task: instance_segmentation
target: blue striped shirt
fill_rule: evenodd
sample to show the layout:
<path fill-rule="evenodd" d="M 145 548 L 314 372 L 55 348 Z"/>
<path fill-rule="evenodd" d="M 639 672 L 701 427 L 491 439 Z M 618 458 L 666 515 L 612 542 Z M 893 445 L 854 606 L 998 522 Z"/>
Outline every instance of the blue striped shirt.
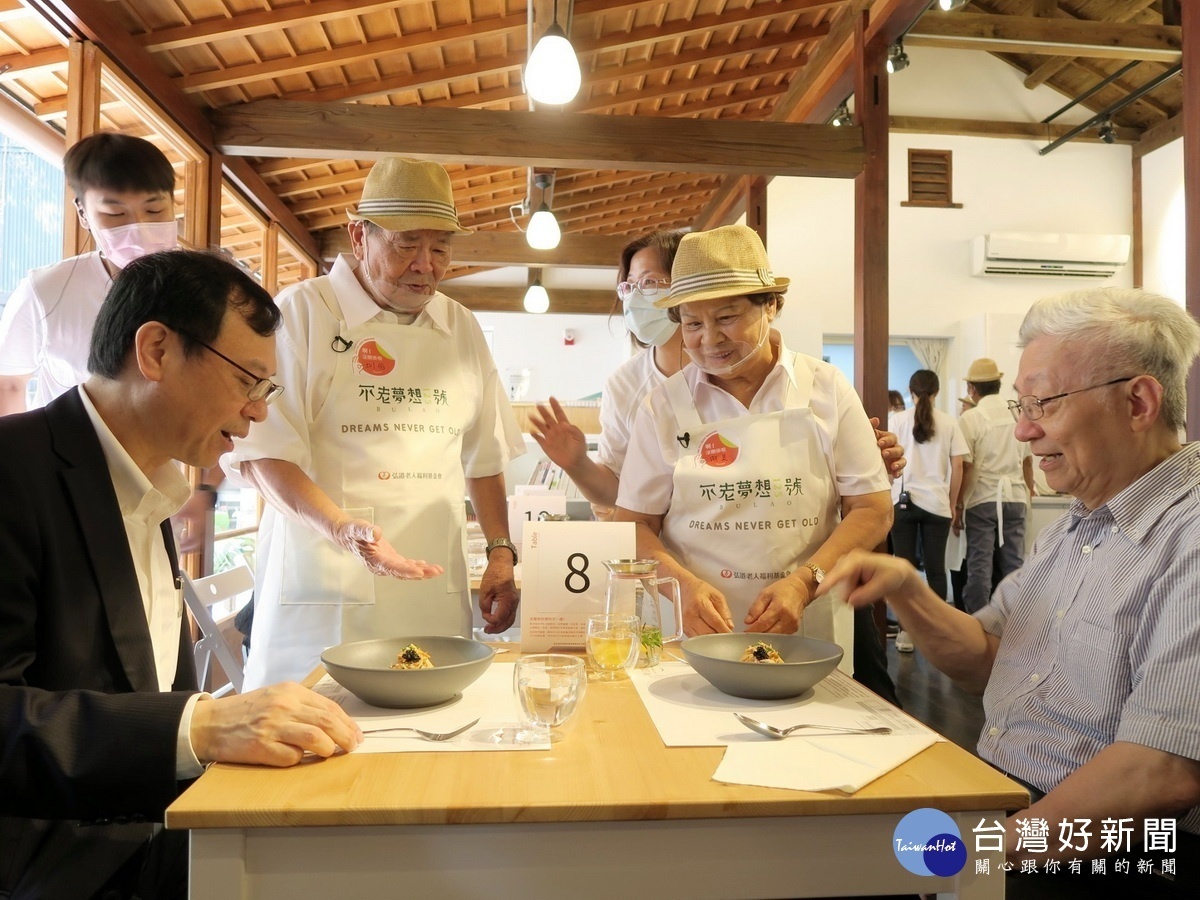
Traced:
<path fill-rule="evenodd" d="M 1046 792 L 1115 740 L 1136 743 L 1195 760 L 1200 758 L 1200 444 L 1192 442 L 1092 512 L 1077 500 L 1069 512 L 1042 532 L 1024 566 L 999 585 L 992 603 L 975 614 L 986 631 L 1002 638 L 984 696 L 985 722 L 978 747 L 981 757 Z M 1200 806 L 1179 821 L 1181 829 L 1200 834 Z"/>

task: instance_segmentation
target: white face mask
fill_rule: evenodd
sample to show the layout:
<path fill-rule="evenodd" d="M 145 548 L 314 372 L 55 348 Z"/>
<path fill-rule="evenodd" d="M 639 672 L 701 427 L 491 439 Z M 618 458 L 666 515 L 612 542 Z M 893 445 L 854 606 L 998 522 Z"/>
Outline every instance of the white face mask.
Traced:
<path fill-rule="evenodd" d="M 665 345 L 679 326 L 669 318 L 666 310 L 655 308 L 651 299 L 646 297 L 637 291 L 633 291 L 623 303 L 623 317 L 627 328 L 641 343 L 654 347 Z"/>
<path fill-rule="evenodd" d="M 732 349 L 735 361 L 730 364 L 722 366 L 709 365 L 702 348 L 691 349 L 684 346 L 692 364 L 701 371 L 712 376 L 723 377 L 733 374 L 748 363 L 766 343 L 770 330 L 764 307 L 759 307 L 761 314 L 758 341 L 752 346 L 748 342 L 738 341 L 732 342 L 728 349 Z"/>
<path fill-rule="evenodd" d="M 140 222 L 109 229 L 94 229 L 93 234 L 96 242 L 105 259 L 119 268 L 123 268 L 136 259 L 157 252 L 174 249 L 178 246 L 177 227 L 174 219 L 162 222 Z"/>

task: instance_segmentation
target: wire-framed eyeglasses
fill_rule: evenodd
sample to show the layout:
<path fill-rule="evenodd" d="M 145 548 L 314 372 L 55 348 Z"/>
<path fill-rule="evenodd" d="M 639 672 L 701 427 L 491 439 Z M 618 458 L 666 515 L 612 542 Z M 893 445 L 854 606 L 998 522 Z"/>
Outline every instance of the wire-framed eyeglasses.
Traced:
<path fill-rule="evenodd" d="M 654 297 L 669 290 L 670 284 L 669 280 L 648 275 L 635 282 L 627 281 L 620 282 L 617 286 L 618 297 L 623 301 L 627 300 L 635 290 L 644 297 Z"/>
<path fill-rule="evenodd" d="M 254 380 L 253 384 L 247 389 L 247 397 L 252 402 L 262 402 L 269 405 L 285 388 L 269 379 L 260 377 L 206 343 L 192 338 L 195 343 L 203 347 Z"/>
<path fill-rule="evenodd" d="M 1044 417 L 1044 404 L 1075 394 L 1130 381 L 1137 376 L 1126 376 L 1102 383 L 1042 398 L 1031 395 L 1022 396 L 1015 400 L 1007 400 L 1007 406 L 1014 416 L 1022 413 L 1027 420 L 1034 421 Z"/>

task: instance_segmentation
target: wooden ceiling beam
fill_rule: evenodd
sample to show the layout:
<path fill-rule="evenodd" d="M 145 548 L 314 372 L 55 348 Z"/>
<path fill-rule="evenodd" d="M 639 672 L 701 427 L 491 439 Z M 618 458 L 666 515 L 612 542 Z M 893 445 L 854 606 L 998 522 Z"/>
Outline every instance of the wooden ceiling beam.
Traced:
<path fill-rule="evenodd" d="M 1069 56 L 1056 56 L 1044 61 L 1025 78 L 1024 85 L 1027 89 L 1032 89 L 1044 83 L 1064 68 L 1074 62 L 1077 57 Z M 1142 10 L 1151 5 L 1154 0 L 1126 0 L 1108 21 L 1114 23 L 1123 23 L 1135 18 Z M 1058 9 L 1058 15 L 1064 16 L 1068 14 Z"/>
<path fill-rule="evenodd" d="M 1184 132 L 1184 115 L 1180 113 L 1146 130 L 1133 148 L 1133 156 L 1138 159 L 1182 137 Z"/>
<path fill-rule="evenodd" d="M 0 81 L 7 81 L 26 76 L 38 69 L 64 67 L 68 61 L 69 54 L 66 46 L 57 46 L 37 50 L 24 54 L 9 54 L 0 56 Z"/>
<path fill-rule="evenodd" d="M 862 131 L 853 127 L 628 116 L 600 116 L 574 113 L 436 109 L 382 108 L 364 105 L 329 106 L 268 100 L 217 110 L 211 114 L 222 152 L 237 156 L 263 156 L 374 159 L 396 154 L 436 161 L 588 168 L 626 168 L 634 170 L 853 177 L 863 168 Z"/>
<path fill-rule="evenodd" d="M 524 313 L 523 302 L 526 287 L 522 285 L 510 285 L 492 286 L 457 283 L 447 289 L 450 296 L 467 308 L 475 312 L 507 312 Z M 557 288 L 547 287 L 550 297 L 550 313 L 608 315 L 613 308 L 614 296 L 613 291 Z"/>
<path fill-rule="evenodd" d="M 696 65 L 712 63 L 811 41 L 811 33 L 773 32 L 757 37 L 741 38 L 727 44 L 717 43 L 678 53 L 662 54 L 636 62 L 591 67 L 584 72 L 585 85 L 592 91 L 598 84 Z M 420 90 L 452 80 L 448 70 L 434 70 L 428 72 L 390 76 L 375 81 L 282 95 L 281 99 L 298 99 L 310 102 L 343 102 L 364 100 L 410 90 Z M 456 68 L 466 70 L 455 77 L 475 77 L 518 69 L 527 61 L 527 53 L 523 48 L 506 56 Z M 523 95 L 523 91 L 518 87 L 511 96 Z M 479 66 L 482 62 L 487 67 L 471 70 L 471 65 Z M 571 111 L 579 111 L 579 104 L 572 104 Z"/>
<path fill-rule="evenodd" d="M 1182 29 L 1176 26 L 1100 22 L 1081 19 L 1068 19 L 955 12 L 951 13 L 931 10 L 920 18 L 904 39 L 906 45 L 975 50 L 1002 53 L 1061 56 L 1065 50 L 1075 57 L 1127 59 L 1174 63 L 1181 59 Z"/>
<path fill-rule="evenodd" d="M 183 25 L 164 28 L 142 34 L 135 39 L 149 52 L 155 53 L 267 32 L 277 32 L 286 28 L 343 17 L 348 13 L 359 16 L 406 6 L 423 5 L 429 0 L 385 0 L 381 2 L 337 0 L 318 0 L 318 2 L 273 8 L 242 14 L 201 20 Z"/>
<path fill-rule="evenodd" d="M 1052 141 L 1061 137 L 1077 126 L 1071 125 L 929 117 L 911 116 L 891 116 L 889 131 L 895 133 L 937 134 L 978 137 Z M 1116 127 L 1117 142 L 1125 144 L 1137 144 L 1142 135 L 1139 129 Z M 1101 143 L 1097 133 L 1077 135 L 1077 141 Z"/>
<path fill-rule="evenodd" d="M 524 235 L 518 232 L 475 231 L 470 234 L 456 236 L 453 247 L 453 265 L 458 266 L 487 267 L 526 266 L 588 268 L 614 268 L 626 240 L 623 236 L 609 236 L 564 234 L 558 247 L 549 251 L 535 250 L 529 247 Z M 333 259 L 337 254 L 351 252 L 349 236 L 344 228 L 323 233 L 321 244 L 323 259 Z"/>

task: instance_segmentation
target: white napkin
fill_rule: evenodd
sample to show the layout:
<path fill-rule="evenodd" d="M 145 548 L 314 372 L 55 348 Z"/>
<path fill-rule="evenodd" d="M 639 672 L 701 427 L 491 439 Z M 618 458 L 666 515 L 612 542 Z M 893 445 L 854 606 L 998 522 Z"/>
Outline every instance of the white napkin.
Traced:
<path fill-rule="evenodd" d="M 902 735 L 844 735 L 821 737 L 791 737 L 780 740 L 763 737 L 759 742 L 730 744 L 713 776 L 714 780 L 726 783 L 810 791 L 836 790 L 851 794 L 911 758 L 937 741 L 935 733 Z"/>

